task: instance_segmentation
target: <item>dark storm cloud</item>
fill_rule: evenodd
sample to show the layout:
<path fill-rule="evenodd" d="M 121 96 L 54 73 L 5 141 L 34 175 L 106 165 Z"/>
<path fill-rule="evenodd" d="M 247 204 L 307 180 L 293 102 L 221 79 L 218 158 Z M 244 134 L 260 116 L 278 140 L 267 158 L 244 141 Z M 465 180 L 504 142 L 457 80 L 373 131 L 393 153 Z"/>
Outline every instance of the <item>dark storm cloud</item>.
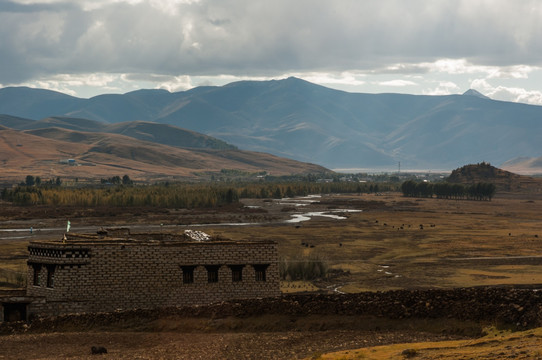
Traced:
<path fill-rule="evenodd" d="M 473 64 L 503 66 L 519 64 L 538 65 L 542 64 L 542 6 L 540 2 L 496 1 L 402 1 L 394 0 L 372 1 L 343 0 L 335 1 L 282 0 L 270 1 L 243 1 L 237 0 L 186 2 L 172 0 L 129 2 L 94 1 L 33 3 L 27 0 L 23 3 L 6 2 L 0 3 L 0 32 L 5 35 L 0 40 L 2 63 L 0 70 L 0 83 L 15 83 L 41 76 L 98 72 L 113 73 L 147 73 L 167 75 L 206 75 L 229 74 L 245 76 L 279 74 L 296 71 L 341 71 L 345 70 L 402 72 L 395 64 L 404 64 L 404 73 L 424 72 L 423 68 L 415 64 L 446 58 L 464 58 Z"/>

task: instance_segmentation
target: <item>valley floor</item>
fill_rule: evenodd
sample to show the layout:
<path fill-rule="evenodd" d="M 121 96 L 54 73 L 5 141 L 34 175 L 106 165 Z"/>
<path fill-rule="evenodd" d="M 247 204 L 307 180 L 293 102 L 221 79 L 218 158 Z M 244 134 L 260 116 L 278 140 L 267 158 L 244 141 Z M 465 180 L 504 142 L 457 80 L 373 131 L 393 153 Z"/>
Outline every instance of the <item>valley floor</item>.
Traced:
<path fill-rule="evenodd" d="M 13 278 L 4 275 L 25 270 L 27 242 L 33 238 L 60 238 L 69 219 L 74 230 L 94 231 L 102 226 L 133 226 L 135 231 L 183 231 L 193 224 L 202 224 L 196 229 L 233 239 L 273 239 L 278 241 L 282 261 L 315 257 L 324 260 L 331 270 L 326 278 L 315 281 L 283 281 L 282 290 L 289 293 L 309 291 L 350 293 L 402 289 L 447 289 L 465 287 L 539 286 L 542 282 L 542 193 L 526 194 L 499 194 L 490 202 L 405 198 L 397 194 L 334 195 L 303 202 L 275 200 L 243 200 L 245 207 L 193 211 L 166 209 L 91 209 L 30 207 L 16 208 L 2 204 L 0 211 L 0 268 L 0 286 L 12 286 Z M 286 329 L 277 325 L 290 319 L 250 318 L 246 323 L 217 326 L 217 319 L 198 320 L 189 330 L 184 321 L 169 320 L 154 324 L 152 329 L 139 323 L 123 323 L 121 327 L 65 328 L 52 327 L 44 332 L 20 332 L 0 336 L 0 359 L 74 359 L 97 358 L 90 354 L 90 346 L 105 346 L 109 351 L 102 359 L 287 359 L 291 358 L 370 359 L 405 358 L 401 353 L 407 349 L 415 349 L 417 359 L 495 359 L 506 358 L 541 359 L 542 330 L 534 329 L 521 332 L 502 332 L 502 328 L 482 337 L 474 332 L 432 330 L 406 319 L 401 326 L 354 328 L 337 326 L 337 320 L 313 319 L 302 326 Z M 309 216 L 310 220 L 299 223 L 288 223 L 292 216 L 321 211 L 344 218 Z M 255 223 L 249 226 L 211 225 L 221 223 Z M 7 229 L 31 229 L 35 231 L 8 232 Z M 477 323 L 478 328 L 495 325 L 490 323 Z"/>
<path fill-rule="evenodd" d="M 103 359 L 264 359 L 290 359 L 313 358 L 327 352 L 377 345 L 412 342 L 438 341 L 448 337 L 431 334 L 404 332 L 363 332 L 350 330 L 338 331 L 317 331 L 267 332 L 221 332 L 217 333 L 149 332 L 78 332 L 35 334 L 0 336 L 1 359 L 95 359 L 97 356 L 91 354 L 91 346 L 104 346 L 108 353 L 98 358 Z"/>

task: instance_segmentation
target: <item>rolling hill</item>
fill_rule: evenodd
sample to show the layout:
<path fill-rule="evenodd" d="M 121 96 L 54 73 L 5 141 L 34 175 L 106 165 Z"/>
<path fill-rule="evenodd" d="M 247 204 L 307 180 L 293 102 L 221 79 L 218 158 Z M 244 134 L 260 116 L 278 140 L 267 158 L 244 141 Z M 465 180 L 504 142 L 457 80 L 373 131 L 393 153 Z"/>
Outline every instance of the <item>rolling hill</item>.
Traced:
<path fill-rule="evenodd" d="M 450 175 L 447 179 L 448 182 L 469 185 L 486 182 L 494 184 L 499 191 L 515 192 L 519 191 L 540 193 L 542 190 L 542 179 L 516 174 L 493 166 L 488 163 L 482 162 L 483 163 L 465 165 L 452 171 Z"/>
<path fill-rule="evenodd" d="M 540 157 L 542 152 L 542 107 L 530 105 L 492 100 L 473 90 L 469 90 L 462 95 L 430 96 L 395 94 L 367 94 L 343 92 L 316 85 L 293 77 L 283 80 L 261 81 L 241 81 L 218 87 L 209 86 L 173 93 L 163 90 L 141 90 L 119 95 L 101 95 L 86 100 L 40 89 L 20 88 L 0 88 L 0 114 L 33 119 L 45 125 L 44 119 L 58 119 L 62 117 L 91 119 L 95 121 L 96 131 L 104 131 L 101 126 L 137 121 L 172 125 L 215 137 L 243 149 L 268 153 L 334 168 L 372 168 L 379 167 L 396 168 L 398 160 L 403 168 L 452 169 L 464 164 L 485 161 L 498 164 L 520 157 Z M 164 137 L 158 139 L 144 130 L 141 139 L 173 144 Z M 140 130 L 123 129 L 135 136 Z"/>
<path fill-rule="evenodd" d="M 504 163 L 502 166 L 503 169 L 519 174 L 542 174 L 542 156 L 538 157 L 532 158 L 527 157 L 523 157 L 512 159 Z"/>
<path fill-rule="evenodd" d="M 206 173 L 216 173 L 224 169 L 232 169 L 254 173 L 265 172 L 275 175 L 283 175 L 309 173 L 322 173 L 328 170 L 319 166 L 281 158 L 268 154 L 240 150 L 228 146 L 212 147 L 206 146 L 210 138 L 206 136 L 195 134 L 195 138 L 186 141 L 190 144 L 202 144 L 198 147 L 176 147 L 138 139 L 126 135 L 100 132 L 88 132 L 52 127 L 29 130 L 15 130 L 0 126 L 0 164 L 2 164 L 2 181 L 22 181 L 26 175 L 33 175 L 48 179 L 57 177 L 68 178 L 105 178 L 117 175 L 129 175 L 132 179 L 147 180 L 194 178 Z M 199 142 L 200 137 L 205 140 Z"/>

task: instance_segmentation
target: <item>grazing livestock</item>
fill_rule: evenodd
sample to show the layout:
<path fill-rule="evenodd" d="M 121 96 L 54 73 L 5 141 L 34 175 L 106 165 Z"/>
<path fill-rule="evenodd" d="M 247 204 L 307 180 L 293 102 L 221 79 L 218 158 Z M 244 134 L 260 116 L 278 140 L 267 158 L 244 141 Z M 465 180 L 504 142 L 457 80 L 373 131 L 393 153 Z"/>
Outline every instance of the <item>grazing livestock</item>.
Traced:
<path fill-rule="evenodd" d="M 99 346 L 92 346 L 91 348 L 91 352 L 93 355 L 100 354 L 105 354 L 107 353 L 107 349 L 105 347 Z"/>

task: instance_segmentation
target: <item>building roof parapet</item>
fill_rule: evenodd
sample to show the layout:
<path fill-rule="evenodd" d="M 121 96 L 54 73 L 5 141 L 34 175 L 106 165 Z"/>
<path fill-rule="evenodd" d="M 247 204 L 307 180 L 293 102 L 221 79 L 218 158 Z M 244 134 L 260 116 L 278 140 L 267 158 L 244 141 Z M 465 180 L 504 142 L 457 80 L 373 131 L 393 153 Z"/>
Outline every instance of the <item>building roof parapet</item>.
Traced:
<path fill-rule="evenodd" d="M 99 231 L 97 234 L 88 234 L 68 233 L 60 240 L 35 240 L 30 242 L 29 248 L 45 248 L 53 250 L 71 250 L 75 251 L 84 250 L 89 246 L 104 245 L 135 245 L 176 246 L 200 244 L 214 245 L 227 244 L 275 244 L 276 242 L 272 240 L 235 240 L 219 237 L 213 237 L 209 236 L 206 240 L 198 240 L 185 233 L 181 234 L 163 233 L 126 233 L 122 236 L 105 234 Z"/>

